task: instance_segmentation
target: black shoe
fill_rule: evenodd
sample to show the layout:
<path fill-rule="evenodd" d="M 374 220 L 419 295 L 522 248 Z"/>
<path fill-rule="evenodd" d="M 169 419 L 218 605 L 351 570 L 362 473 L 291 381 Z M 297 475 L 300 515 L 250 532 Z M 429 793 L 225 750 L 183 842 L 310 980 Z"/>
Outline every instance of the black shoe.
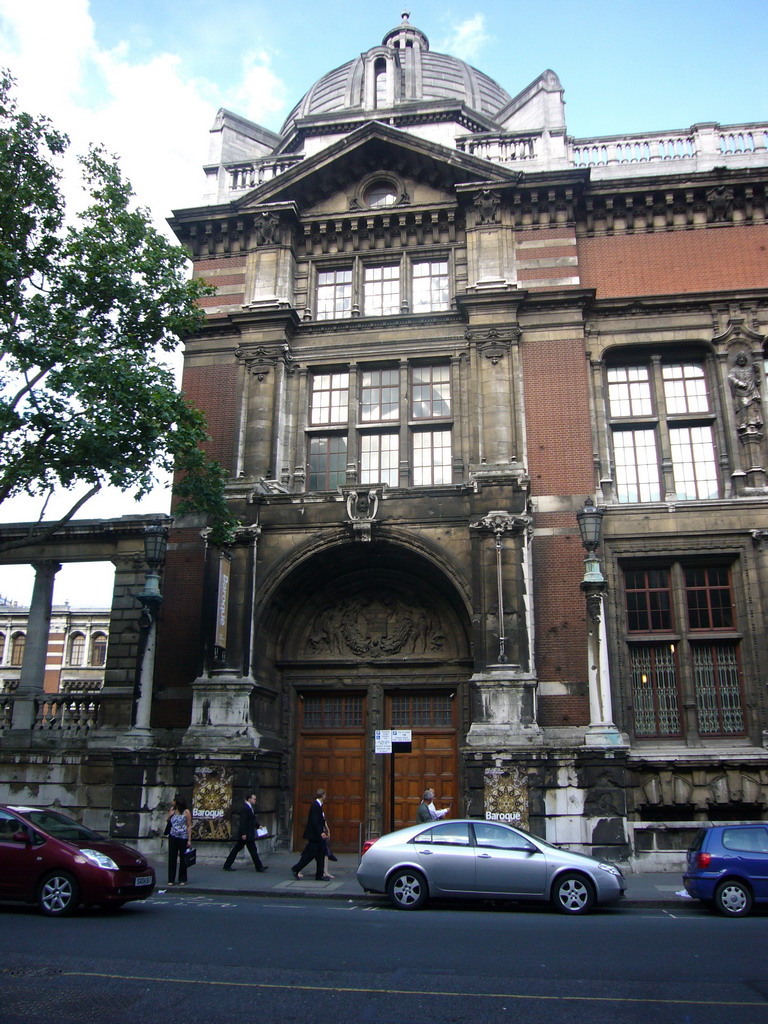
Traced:
<path fill-rule="evenodd" d="M 259 874 L 268 870 L 268 866 L 263 866 L 256 868 L 256 870 Z"/>
<path fill-rule="evenodd" d="M 334 862 L 338 861 L 338 857 L 332 854 L 329 854 L 329 861 Z"/>
<path fill-rule="evenodd" d="M 236 870 L 234 867 L 226 866 L 227 865 L 223 866 L 223 868 L 224 871 L 234 871 Z"/>
<path fill-rule="evenodd" d="M 298 880 L 300 876 L 299 877 L 299 873 L 297 869 L 292 867 L 291 871 L 294 877 Z"/>

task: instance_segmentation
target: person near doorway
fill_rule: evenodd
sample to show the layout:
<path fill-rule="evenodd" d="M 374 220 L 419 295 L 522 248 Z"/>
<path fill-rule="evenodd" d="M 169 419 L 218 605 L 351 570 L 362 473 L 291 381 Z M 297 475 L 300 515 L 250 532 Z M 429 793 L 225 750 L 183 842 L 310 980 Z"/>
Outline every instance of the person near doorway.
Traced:
<path fill-rule="evenodd" d="M 255 794 L 251 794 L 247 798 L 241 811 L 238 828 L 238 838 L 229 853 L 223 866 L 223 870 L 228 871 L 236 870 L 233 866 L 236 857 L 244 847 L 248 849 L 256 871 L 261 872 L 268 870 L 260 860 L 256 846 L 256 830 L 259 826 L 256 816 L 255 809 L 257 798 Z"/>
<path fill-rule="evenodd" d="M 166 832 L 168 840 L 168 886 L 174 886 L 176 882 L 177 866 L 178 861 L 178 871 L 179 885 L 183 886 L 187 885 L 187 867 L 185 855 L 187 849 L 191 848 L 192 836 L 192 817 L 184 799 L 178 796 L 172 801 L 167 817 Z"/>
<path fill-rule="evenodd" d="M 443 818 L 448 814 L 450 808 L 446 808 L 438 810 L 435 806 L 434 801 L 435 792 L 431 789 L 426 789 L 423 794 L 422 800 L 418 808 L 416 817 L 417 823 L 425 823 Z"/>
<path fill-rule="evenodd" d="M 310 807 L 306 825 L 303 836 L 307 842 L 299 860 L 291 869 L 295 878 L 302 878 L 301 871 L 312 859 L 316 861 L 315 880 L 325 880 L 331 877 L 325 874 L 324 865 L 328 835 L 323 805 L 327 792 L 323 789 L 318 789 L 314 800 Z"/>

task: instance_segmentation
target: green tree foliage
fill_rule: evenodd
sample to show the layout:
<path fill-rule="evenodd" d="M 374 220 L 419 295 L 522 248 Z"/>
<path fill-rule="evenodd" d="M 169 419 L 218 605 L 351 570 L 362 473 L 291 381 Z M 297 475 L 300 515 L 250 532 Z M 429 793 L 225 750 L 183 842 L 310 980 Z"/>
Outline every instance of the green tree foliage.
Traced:
<path fill-rule="evenodd" d="M 88 488 L 60 520 L 38 524 L 30 540 L 52 534 L 106 483 L 143 497 L 156 482 L 158 469 L 179 472 L 180 511 L 201 511 L 209 515 L 215 541 L 225 542 L 234 525 L 223 498 L 225 471 L 202 452 L 208 434 L 203 414 L 183 399 L 163 358 L 200 327 L 204 316 L 197 300 L 214 289 L 189 278 L 185 251 L 164 238 L 152 225 L 147 211 L 134 206 L 134 193 L 113 158 L 95 146 L 80 161 L 89 205 L 75 218 L 66 219 L 58 162 L 69 142 L 47 119 L 20 112 L 12 95 L 13 78 L 0 73 L 0 503 L 21 493 L 47 498 L 63 489 Z"/>

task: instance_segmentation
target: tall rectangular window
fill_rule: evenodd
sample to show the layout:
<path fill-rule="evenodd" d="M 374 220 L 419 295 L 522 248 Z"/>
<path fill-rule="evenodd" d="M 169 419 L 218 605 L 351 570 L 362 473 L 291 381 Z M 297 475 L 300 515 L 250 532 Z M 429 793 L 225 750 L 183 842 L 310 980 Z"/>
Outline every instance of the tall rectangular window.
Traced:
<path fill-rule="evenodd" d="M 679 736 L 682 731 L 674 645 L 633 645 L 630 655 L 632 693 L 635 731 L 638 736 Z"/>
<path fill-rule="evenodd" d="M 348 422 L 349 372 L 339 372 L 338 373 L 316 374 L 312 380 L 311 415 L 310 420 L 312 425 L 341 424 Z"/>
<path fill-rule="evenodd" d="M 369 316 L 394 315 L 400 312 L 400 265 L 386 265 L 384 266 L 365 266 L 364 271 L 364 315 Z"/>
<path fill-rule="evenodd" d="M 446 417 L 451 415 L 450 369 L 448 365 L 417 366 L 412 369 L 411 378 L 412 391 L 411 414 L 414 419 L 425 419 Z"/>
<path fill-rule="evenodd" d="M 381 482 L 393 487 L 398 486 L 399 460 L 399 435 L 395 433 L 385 433 L 383 434 L 363 434 L 361 438 L 361 483 L 366 484 Z"/>
<path fill-rule="evenodd" d="M 363 371 L 361 383 L 361 422 L 385 422 L 399 419 L 399 371 L 394 368 L 384 370 L 371 370 Z"/>
<path fill-rule="evenodd" d="M 652 502 L 660 500 L 661 495 L 655 433 L 651 428 L 640 430 L 618 430 L 614 432 L 615 483 L 619 502 Z"/>
<path fill-rule="evenodd" d="M 621 502 L 643 502 L 663 500 L 672 496 L 676 500 L 699 500 L 717 498 L 720 492 L 714 430 L 715 417 L 708 388 L 705 362 L 664 362 L 658 357 L 643 365 L 610 366 L 606 370 L 607 406 L 612 435 L 616 497 Z"/>
<path fill-rule="evenodd" d="M 437 430 L 435 431 L 418 431 L 413 434 L 413 481 L 415 486 L 443 485 L 451 483 L 452 476 L 451 461 L 451 434 L 449 430 Z"/>
<path fill-rule="evenodd" d="M 695 364 L 676 364 L 662 366 L 662 374 L 667 411 L 667 415 L 676 415 L 709 412 L 709 405 L 705 374 L 702 366 Z"/>
<path fill-rule="evenodd" d="M 712 428 L 708 426 L 670 428 L 669 433 L 676 495 L 678 499 L 702 499 L 718 497 L 718 484 Z"/>
<path fill-rule="evenodd" d="M 449 306 L 449 288 L 448 265 L 447 261 L 414 262 L 412 279 L 413 291 L 413 313 L 448 310 Z"/>
<path fill-rule="evenodd" d="M 723 639 L 723 631 L 736 632 L 730 567 L 714 565 L 683 565 L 674 561 L 667 567 L 652 569 L 625 569 L 624 574 L 632 713 L 635 734 L 639 737 L 658 737 L 682 735 L 685 731 L 684 706 L 696 709 L 696 729 L 701 736 L 742 735 L 746 732 L 738 638 Z M 666 638 L 639 635 L 666 633 Z"/>
<path fill-rule="evenodd" d="M 347 449 L 347 438 L 343 436 L 331 436 L 325 437 L 311 437 L 309 449 L 309 490 L 333 490 L 345 483 L 346 477 Z"/>
<path fill-rule="evenodd" d="M 611 368 L 607 371 L 608 393 L 611 416 L 624 418 L 633 417 L 650 416 L 653 410 L 651 398 L 649 371 L 647 367 L 641 366 Z"/>
<path fill-rule="evenodd" d="M 352 307 L 352 268 L 323 271 L 318 272 L 317 279 L 317 310 L 316 315 L 318 320 L 328 319 L 347 318 L 351 317 Z"/>

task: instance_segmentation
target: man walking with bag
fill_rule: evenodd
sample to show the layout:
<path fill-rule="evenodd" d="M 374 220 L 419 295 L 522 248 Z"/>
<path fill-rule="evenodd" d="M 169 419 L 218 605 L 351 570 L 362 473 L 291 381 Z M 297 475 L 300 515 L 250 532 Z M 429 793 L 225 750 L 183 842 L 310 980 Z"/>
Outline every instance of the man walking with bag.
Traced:
<path fill-rule="evenodd" d="M 259 826 L 255 812 L 257 798 L 255 794 L 251 794 L 247 798 L 241 811 L 238 829 L 238 839 L 230 851 L 223 866 L 223 870 L 228 871 L 236 870 L 233 866 L 236 857 L 245 846 L 251 856 L 256 872 L 262 872 L 269 869 L 261 863 L 256 846 L 256 830 Z"/>

